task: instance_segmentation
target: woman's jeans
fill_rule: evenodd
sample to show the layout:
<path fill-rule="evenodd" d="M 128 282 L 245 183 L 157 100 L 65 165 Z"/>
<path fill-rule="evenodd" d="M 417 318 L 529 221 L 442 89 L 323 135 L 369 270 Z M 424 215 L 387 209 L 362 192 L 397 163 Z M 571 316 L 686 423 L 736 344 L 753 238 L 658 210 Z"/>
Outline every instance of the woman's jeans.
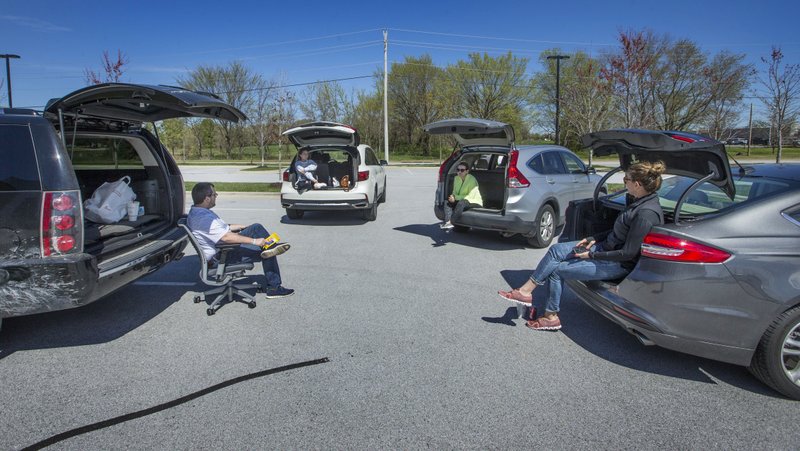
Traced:
<path fill-rule="evenodd" d="M 621 266 L 620 262 L 614 261 L 575 258 L 572 250 L 580 241 L 560 243 L 552 245 L 545 256 L 539 263 L 529 278 L 539 286 L 548 285 L 548 293 L 545 312 L 558 312 L 563 289 L 562 281 L 567 279 L 587 281 L 594 280 L 614 279 L 626 276 L 628 271 Z M 596 251 L 599 246 L 595 245 L 591 250 Z"/>
<path fill-rule="evenodd" d="M 227 253 L 227 264 L 246 263 L 256 263 L 260 261 L 265 278 L 266 284 L 262 284 L 265 290 L 269 288 L 276 288 L 282 284 L 278 263 L 276 257 L 266 259 L 262 259 L 260 255 L 263 249 L 258 246 L 250 244 L 243 244 Z M 238 232 L 241 235 L 253 238 L 266 238 L 271 234 L 260 224 L 253 224 Z"/>
<path fill-rule="evenodd" d="M 459 218 L 464 211 L 470 208 L 479 207 L 481 206 L 477 204 L 470 203 L 464 199 L 463 199 L 453 203 L 445 202 L 444 207 L 445 222 L 449 222 L 453 216 L 454 217 Z"/>

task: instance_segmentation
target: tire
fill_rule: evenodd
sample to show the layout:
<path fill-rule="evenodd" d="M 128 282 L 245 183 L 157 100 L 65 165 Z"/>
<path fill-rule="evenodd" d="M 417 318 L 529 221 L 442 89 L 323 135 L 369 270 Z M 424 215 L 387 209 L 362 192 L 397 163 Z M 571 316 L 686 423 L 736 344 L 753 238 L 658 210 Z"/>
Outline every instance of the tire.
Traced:
<path fill-rule="evenodd" d="M 553 209 L 548 203 L 542 207 L 536 217 L 535 225 L 535 235 L 527 236 L 527 240 L 530 245 L 536 248 L 544 248 L 550 245 L 555 235 L 555 222 L 556 220 Z"/>
<path fill-rule="evenodd" d="M 800 401 L 800 305 L 783 313 L 768 327 L 757 348 L 749 369 L 758 379 L 775 390 L 788 397 Z"/>
<path fill-rule="evenodd" d="M 304 210 L 292 209 L 287 208 L 286 210 L 286 214 L 289 219 L 299 219 L 303 218 L 304 214 Z"/>
<path fill-rule="evenodd" d="M 373 201 L 372 205 L 368 208 L 362 211 L 362 218 L 367 221 L 375 221 L 377 218 L 377 208 L 378 204 L 377 191 L 377 187 L 374 198 L 373 196 Z"/>
<path fill-rule="evenodd" d="M 384 203 L 386 202 L 386 198 L 387 186 L 385 181 L 384 184 L 384 189 L 379 199 L 379 203 Z"/>

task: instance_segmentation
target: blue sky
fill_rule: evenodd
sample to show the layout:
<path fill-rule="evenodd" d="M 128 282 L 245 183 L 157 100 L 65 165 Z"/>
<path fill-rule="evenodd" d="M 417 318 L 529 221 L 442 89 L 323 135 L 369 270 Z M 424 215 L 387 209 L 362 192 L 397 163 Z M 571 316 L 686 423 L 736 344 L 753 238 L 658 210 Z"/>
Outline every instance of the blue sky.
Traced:
<path fill-rule="evenodd" d="M 42 107 L 49 98 L 58 97 L 85 86 L 84 69 L 100 70 L 103 50 L 124 51 L 129 61 L 122 81 L 149 84 L 175 84 L 175 78 L 200 65 L 223 65 L 238 59 L 266 78 L 279 78 L 285 85 L 366 76 L 383 67 L 382 29 L 389 29 L 389 61 L 402 61 L 404 56 L 430 54 L 435 64 L 444 66 L 474 51 L 498 54 L 509 50 L 533 60 L 528 67 L 530 73 L 540 70 L 535 60 L 542 50 L 557 47 L 567 52 L 581 50 L 597 55 L 615 45 L 618 31 L 646 29 L 696 41 L 709 54 L 724 50 L 746 54 L 747 61 L 762 69 L 759 57 L 768 56 L 772 45 L 781 46 L 788 63 L 800 63 L 800 0 L 736 1 L 633 1 L 621 0 L 546 2 L 434 2 L 408 1 L 308 2 L 195 2 L 33 1 L 3 0 L 0 6 L 0 53 L 19 54 L 22 58 L 11 62 L 14 106 Z M 369 88 L 373 81 L 361 78 L 340 82 L 347 89 Z M 4 66 L 0 78 L 5 78 Z"/>

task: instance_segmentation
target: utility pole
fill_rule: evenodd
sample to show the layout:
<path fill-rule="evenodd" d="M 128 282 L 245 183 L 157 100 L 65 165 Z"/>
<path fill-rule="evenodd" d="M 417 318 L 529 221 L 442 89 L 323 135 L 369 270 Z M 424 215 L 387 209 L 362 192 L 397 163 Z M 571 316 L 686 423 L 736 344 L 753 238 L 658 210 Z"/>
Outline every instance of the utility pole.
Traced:
<path fill-rule="evenodd" d="M 12 93 L 11 81 L 10 70 L 10 64 L 9 59 L 19 59 L 20 57 L 19 55 L 11 54 L 0 54 L 0 58 L 5 58 L 6 66 L 6 77 L 8 94 L 9 108 L 13 108 Z"/>
<path fill-rule="evenodd" d="M 747 156 L 750 156 L 751 152 L 752 132 L 752 121 L 753 105 L 751 101 L 749 116 L 749 132 L 747 146 Z"/>
<path fill-rule="evenodd" d="M 384 83 L 384 97 L 383 101 L 384 117 L 384 149 L 385 159 L 388 163 L 389 159 L 388 127 L 388 30 L 383 30 L 384 42 L 384 75 L 383 79 Z"/>
<path fill-rule="evenodd" d="M 555 141 L 556 145 L 560 145 L 559 123 L 560 109 L 560 61 L 563 59 L 568 59 L 571 57 L 567 55 L 551 55 L 546 57 L 548 60 L 552 59 L 556 60 L 556 106 L 555 129 Z"/>

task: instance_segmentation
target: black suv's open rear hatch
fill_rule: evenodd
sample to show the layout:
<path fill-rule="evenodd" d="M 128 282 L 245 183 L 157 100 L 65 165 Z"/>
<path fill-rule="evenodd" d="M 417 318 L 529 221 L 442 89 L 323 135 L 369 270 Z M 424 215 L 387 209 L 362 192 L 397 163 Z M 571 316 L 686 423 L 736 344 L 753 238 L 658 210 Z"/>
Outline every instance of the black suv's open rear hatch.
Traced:
<path fill-rule="evenodd" d="M 221 100 L 213 94 L 191 91 L 180 87 L 141 85 L 121 83 L 105 83 L 84 88 L 71 93 L 59 99 L 54 99 L 49 102 L 44 112 L 58 116 L 60 110 L 64 114 L 84 116 L 128 122 L 141 123 L 181 117 L 204 117 L 238 122 L 247 118 L 242 112 Z"/>

